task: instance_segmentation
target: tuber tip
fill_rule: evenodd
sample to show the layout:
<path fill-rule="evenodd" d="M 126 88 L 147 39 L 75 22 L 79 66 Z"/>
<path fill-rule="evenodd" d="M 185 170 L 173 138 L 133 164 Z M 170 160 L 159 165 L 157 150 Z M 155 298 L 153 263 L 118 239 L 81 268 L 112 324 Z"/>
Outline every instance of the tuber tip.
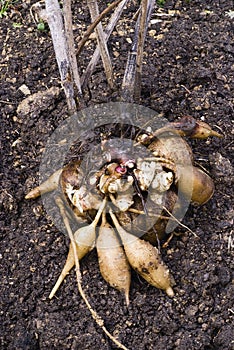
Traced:
<path fill-rule="evenodd" d="M 174 292 L 172 288 L 170 287 L 168 287 L 165 291 L 168 296 L 170 297 L 174 297 Z"/>
<path fill-rule="evenodd" d="M 196 124 L 196 126 L 193 130 L 192 134 L 190 136 L 193 138 L 203 139 L 207 139 L 207 138 L 212 136 L 220 138 L 224 137 L 223 136 L 217 132 L 212 129 L 211 128 L 207 123 L 200 121 L 199 120 Z"/>
<path fill-rule="evenodd" d="M 211 132 L 210 136 L 214 136 L 220 138 L 224 138 L 222 137 L 224 136 L 219 133 L 213 130 L 211 130 Z"/>
<path fill-rule="evenodd" d="M 30 191 L 25 197 L 25 199 L 33 199 L 38 197 L 42 194 L 41 193 L 39 186 L 35 188 Z"/>

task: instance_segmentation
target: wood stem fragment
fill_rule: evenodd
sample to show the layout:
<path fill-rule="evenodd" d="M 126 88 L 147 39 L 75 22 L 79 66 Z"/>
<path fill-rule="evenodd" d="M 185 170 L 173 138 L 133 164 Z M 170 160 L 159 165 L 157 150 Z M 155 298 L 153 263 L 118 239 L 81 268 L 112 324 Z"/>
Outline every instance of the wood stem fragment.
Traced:
<path fill-rule="evenodd" d="M 147 0 L 142 0 L 141 5 L 140 25 L 138 34 L 137 47 L 136 68 L 135 84 L 134 89 L 134 95 L 135 101 L 139 101 L 141 92 L 141 85 L 142 65 L 143 59 L 144 45 L 146 34 L 146 26 L 148 26 L 146 21 L 147 19 L 147 9 L 149 1 Z"/>
<path fill-rule="evenodd" d="M 111 61 L 104 33 L 103 28 L 101 22 L 99 22 L 96 27 L 95 30 L 97 41 L 101 56 L 106 76 L 108 83 L 112 89 L 114 85 L 113 80 L 113 70 Z M 94 22 L 98 17 L 99 15 L 99 11 L 98 7 L 97 0 L 87 0 L 87 2 L 89 9 L 92 21 Z"/>
<path fill-rule="evenodd" d="M 155 0 L 142 0 L 141 5 L 141 10 L 136 23 L 134 36 L 133 43 L 131 50 L 129 53 L 124 76 L 122 84 L 122 99 L 124 102 L 128 102 L 132 103 L 140 99 L 141 85 L 142 63 L 143 59 L 143 52 L 145 39 L 148 25 L 155 2 Z"/>
<path fill-rule="evenodd" d="M 122 13 L 124 7 L 127 3 L 130 0 L 122 0 L 116 8 L 110 19 L 110 21 L 107 26 L 104 32 L 104 36 L 103 41 L 107 42 L 118 20 Z M 85 72 L 82 76 L 81 79 L 81 83 L 82 87 L 85 87 L 87 82 L 92 74 L 93 71 L 100 57 L 100 50 L 98 46 L 97 46 L 91 59 L 87 67 Z"/>
<path fill-rule="evenodd" d="M 72 77 L 72 71 L 68 55 L 68 46 L 66 38 L 64 32 L 64 26 L 62 13 L 59 4 L 58 0 L 45 0 L 47 21 L 50 28 L 54 49 L 59 70 L 62 84 L 66 96 L 68 107 L 71 112 L 76 112 L 76 106 L 74 92 Z"/>
<path fill-rule="evenodd" d="M 82 100 L 82 94 L 80 78 L 78 70 L 77 62 L 76 58 L 75 45 L 73 33 L 72 21 L 71 0 L 64 0 L 63 5 L 64 21 L 66 40 L 67 38 L 68 53 L 69 59 L 71 66 L 72 76 L 77 92 L 78 97 Z"/>
<path fill-rule="evenodd" d="M 102 12 L 97 18 L 88 28 L 82 39 L 79 44 L 78 48 L 76 52 L 77 57 L 78 57 L 82 50 L 89 37 L 95 28 L 102 19 L 118 5 L 122 0 L 117 0 L 112 3 L 104 10 Z"/>

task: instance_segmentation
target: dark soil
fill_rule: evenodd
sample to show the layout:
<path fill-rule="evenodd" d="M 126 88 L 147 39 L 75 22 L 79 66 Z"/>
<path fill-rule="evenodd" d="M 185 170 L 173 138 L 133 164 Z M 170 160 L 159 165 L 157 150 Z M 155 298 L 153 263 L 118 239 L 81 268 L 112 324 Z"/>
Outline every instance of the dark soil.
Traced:
<path fill-rule="evenodd" d="M 203 119 L 225 136 L 221 139 L 214 138 L 206 141 L 192 141 L 196 161 L 208 170 L 214 180 L 216 189 L 213 197 L 205 206 L 189 209 L 184 221 L 200 238 L 196 239 L 190 233 L 174 238 L 162 253 L 176 281 L 175 296 L 172 300 L 163 292 L 150 286 L 133 272 L 130 296 L 131 302 L 128 312 L 120 293 L 107 285 L 100 275 L 95 251 L 82 260 L 81 266 L 83 274 L 83 286 L 94 309 L 104 318 L 107 329 L 119 339 L 128 349 L 189 350 L 234 349 L 233 262 L 233 136 L 234 47 L 233 18 L 227 14 L 234 9 L 232 0 L 188 1 L 176 1 L 168 0 L 162 9 L 157 8 L 151 18 L 162 20 L 151 24 L 145 50 L 142 96 L 140 103 L 162 113 L 170 120 L 188 114 L 198 119 Z M 29 13 L 32 2 L 28 0 L 24 2 L 18 1 L 10 7 L 0 24 L 1 78 L 0 92 L 1 116 L 1 186 L 0 198 L 1 216 L 1 312 L 1 349 L 58 349 L 116 349 L 115 345 L 107 338 L 93 320 L 77 290 L 74 269 L 69 275 L 53 299 L 49 301 L 48 296 L 64 264 L 68 248 L 68 238 L 59 232 L 44 211 L 41 199 L 30 201 L 24 199 L 25 194 L 37 184 L 40 161 L 48 138 L 59 124 L 67 117 L 66 101 L 61 89 L 58 71 L 49 32 L 38 30 Z M 126 19 L 119 24 L 110 40 L 110 44 L 117 84 L 120 87 L 130 43 L 125 39 L 133 36 L 128 27 L 133 28 L 132 15 L 136 7 L 133 3 L 130 9 L 125 11 Z M 108 89 L 101 62 L 89 82 L 88 106 L 115 100 L 119 95 L 118 88 L 114 92 Z M 20 89 L 24 83 L 32 94 L 54 87 L 53 93 L 31 105 L 28 113 L 16 108 L 26 96 Z M 79 28 L 85 28 L 90 21 L 87 10 L 74 10 Z M 92 42 L 81 55 L 81 69 L 85 68 L 90 59 Z M 157 16 L 156 12 L 174 14 L 173 16 Z"/>

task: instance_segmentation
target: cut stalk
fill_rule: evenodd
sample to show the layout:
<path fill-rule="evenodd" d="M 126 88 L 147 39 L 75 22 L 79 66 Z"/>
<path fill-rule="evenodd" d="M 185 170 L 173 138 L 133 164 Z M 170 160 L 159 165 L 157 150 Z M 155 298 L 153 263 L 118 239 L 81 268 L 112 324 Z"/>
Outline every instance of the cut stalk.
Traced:
<path fill-rule="evenodd" d="M 85 44 L 89 38 L 91 34 L 100 21 L 113 9 L 121 2 L 121 0 L 117 0 L 112 3 L 104 10 L 102 12 L 98 17 L 88 28 L 79 44 L 78 48 L 76 52 L 76 55 L 79 56 Z"/>
<path fill-rule="evenodd" d="M 111 16 L 109 24 L 108 24 L 104 33 L 104 37 L 103 39 L 106 43 L 107 42 L 118 20 L 122 13 L 124 7 L 127 3 L 130 0 L 123 0 L 118 6 L 112 16 Z M 84 74 L 82 75 L 81 79 L 81 83 L 82 87 L 84 87 L 91 76 L 94 69 L 100 57 L 100 51 L 99 46 L 97 46 L 92 57 L 92 58 L 89 63 Z"/>
<path fill-rule="evenodd" d="M 134 89 L 134 93 L 135 101 L 137 101 L 140 99 L 141 89 L 141 85 L 142 65 L 143 59 L 144 45 L 146 34 L 146 30 L 148 25 L 147 20 L 147 8 L 150 2 L 150 1 L 146 0 L 142 0 L 141 5 L 141 10 L 140 23 L 138 35 L 137 49 L 136 66 L 136 71 Z"/>
<path fill-rule="evenodd" d="M 155 2 L 155 0 L 142 0 L 141 11 L 136 23 L 134 36 L 132 48 L 129 54 L 125 70 L 122 86 L 122 100 L 126 102 L 134 102 L 136 98 L 140 98 L 141 84 L 142 63 L 143 55 L 143 51 L 146 34 L 148 25 Z"/>
<path fill-rule="evenodd" d="M 53 43 L 57 62 L 60 74 L 62 85 L 64 89 L 69 110 L 72 112 L 76 111 L 76 106 L 74 93 L 73 82 L 71 79 L 72 74 L 72 70 L 70 64 L 68 54 L 68 46 L 66 38 L 64 33 L 64 29 L 63 18 L 59 3 L 57 0 L 45 0 L 47 21 L 50 28 L 51 35 Z"/>
<path fill-rule="evenodd" d="M 104 68 L 107 80 L 110 87 L 113 88 L 114 84 L 113 83 L 113 70 L 112 65 L 107 46 L 103 29 L 101 22 L 99 23 L 98 23 L 95 29 L 96 36 Z M 99 11 L 97 1 L 95 0 L 87 0 L 87 2 L 89 9 L 92 21 L 94 22 L 99 15 Z"/>
<path fill-rule="evenodd" d="M 81 100 L 82 98 L 82 94 L 80 78 L 78 70 L 77 62 L 76 58 L 75 45 L 73 33 L 72 21 L 71 0 L 64 0 L 63 4 L 64 16 L 65 35 L 66 35 L 68 49 L 68 53 L 71 66 L 74 83 L 78 92 L 78 95 Z"/>

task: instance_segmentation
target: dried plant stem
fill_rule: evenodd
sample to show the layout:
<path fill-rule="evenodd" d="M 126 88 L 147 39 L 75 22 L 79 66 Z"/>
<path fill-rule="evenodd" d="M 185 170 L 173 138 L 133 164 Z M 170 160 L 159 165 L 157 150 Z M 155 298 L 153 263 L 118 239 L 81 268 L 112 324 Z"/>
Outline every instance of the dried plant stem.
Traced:
<path fill-rule="evenodd" d="M 144 45 L 146 33 L 146 26 L 147 12 L 148 0 L 142 0 L 141 5 L 140 25 L 138 35 L 137 49 L 136 66 L 136 71 L 134 91 L 134 95 L 135 101 L 139 101 L 141 92 L 141 83 L 142 67 L 143 57 Z"/>
<path fill-rule="evenodd" d="M 63 3 L 64 23 L 65 29 L 65 33 L 67 41 L 69 59 L 71 66 L 74 83 L 78 92 L 77 96 L 78 95 L 81 100 L 82 98 L 82 93 L 81 86 L 76 57 L 75 49 L 75 45 L 73 33 L 72 21 L 71 0 L 64 0 Z"/>
<path fill-rule="evenodd" d="M 111 15 L 110 21 L 107 26 L 104 33 L 103 41 L 107 42 L 119 18 L 120 17 L 124 7 L 127 3 L 130 0 L 124 0 L 120 2 L 120 3 L 115 10 L 115 11 L 112 16 Z M 81 79 L 81 83 L 82 87 L 85 87 L 85 85 L 89 79 L 100 57 L 100 51 L 99 46 L 97 46 L 91 59 L 87 67 L 85 72 L 82 76 Z"/>
<path fill-rule="evenodd" d="M 81 283 L 81 276 L 80 267 L 76 246 L 76 242 L 73 235 L 68 218 L 67 217 L 63 202 L 61 198 L 57 197 L 56 199 L 56 203 L 59 208 L 62 217 L 71 242 L 71 247 L 72 245 L 76 269 L 76 276 L 78 289 L 80 294 L 91 314 L 96 323 L 101 327 L 104 332 L 108 337 L 110 339 L 120 348 L 125 350 L 129 350 L 123 345 L 114 337 L 112 335 L 106 328 L 104 324 L 104 320 L 100 317 L 92 307 L 89 302 L 83 290 Z"/>
<path fill-rule="evenodd" d="M 54 49 L 59 70 L 62 84 L 63 86 L 67 101 L 68 107 L 70 111 L 76 111 L 76 106 L 74 92 L 73 83 L 71 79 L 72 75 L 72 69 L 69 61 L 68 52 L 68 46 L 66 38 L 64 32 L 64 28 L 63 19 L 58 0 L 45 0 L 46 10 L 46 19 L 50 28 Z"/>
<path fill-rule="evenodd" d="M 141 11 L 136 23 L 134 36 L 132 48 L 128 56 L 125 72 L 122 84 L 122 100 L 128 102 L 133 102 L 140 98 L 141 85 L 141 81 L 142 65 L 144 44 L 148 25 L 151 15 L 154 6 L 155 0 L 142 0 L 141 5 Z"/>
<path fill-rule="evenodd" d="M 105 42 L 105 37 L 103 29 L 101 22 L 99 22 L 96 27 L 95 30 L 97 40 L 100 51 L 101 56 L 105 72 L 108 83 L 112 89 L 114 85 L 113 80 L 113 70 L 111 61 L 106 41 Z M 87 2 L 89 9 L 92 21 L 94 22 L 99 15 L 99 11 L 98 7 L 97 0 L 87 0 Z"/>
<path fill-rule="evenodd" d="M 111 11 L 122 1 L 120 0 L 116 0 L 107 7 L 98 17 L 88 28 L 82 39 L 79 44 L 78 48 L 76 52 L 77 57 L 78 57 L 89 37 L 95 28 L 102 19 Z"/>

